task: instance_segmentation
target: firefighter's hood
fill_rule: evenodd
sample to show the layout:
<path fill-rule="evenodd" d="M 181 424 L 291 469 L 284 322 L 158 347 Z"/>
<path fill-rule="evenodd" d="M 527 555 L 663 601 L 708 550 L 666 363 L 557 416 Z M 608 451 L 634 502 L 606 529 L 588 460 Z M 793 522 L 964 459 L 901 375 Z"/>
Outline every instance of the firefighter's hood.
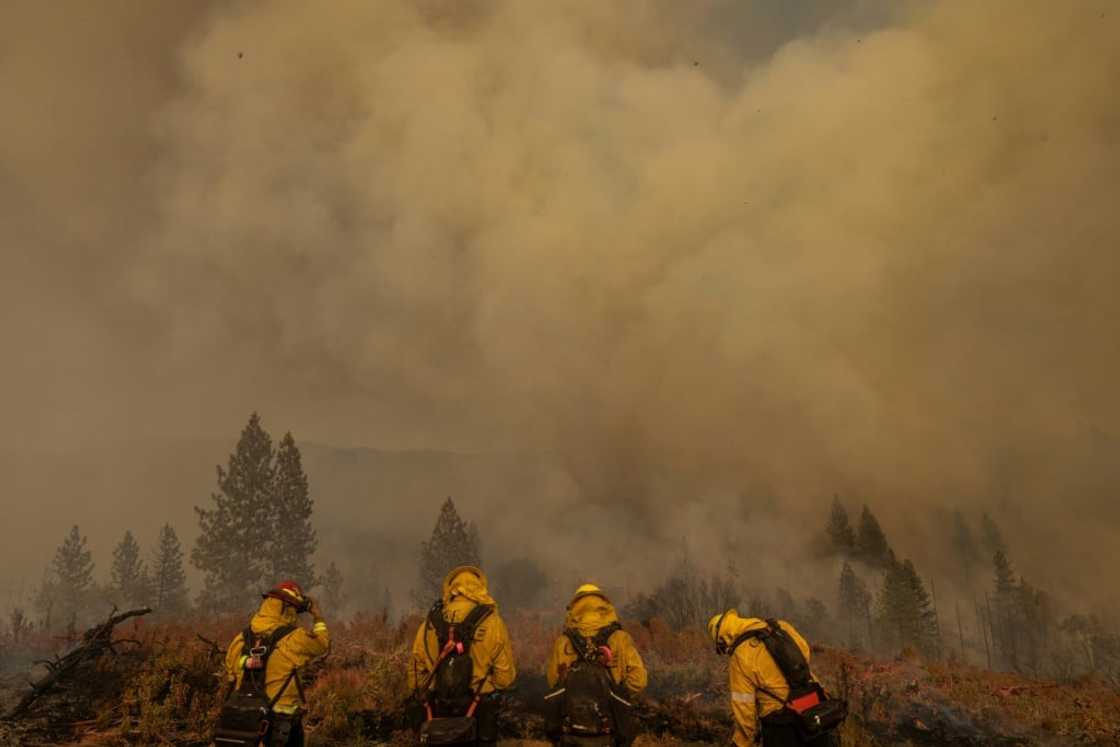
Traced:
<path fill-rule="evenodd" d="M 451 571 L 444 579 L 442 597 L 445 607 L 450 606 L 453 599 L 457 598 L 464 598 L 476 604 L 496 606 L 495 600 L 489 595 L 487 578 L 481 569 L 473 566 L 460 566 Z"/>
<path fill-rule="evenodd" d="M 599 630 L 605 626 L 618 621 L 618 615 L 613 605 L 601 590 L 591 585 L 585 585 L 578 589 L 567 609 L 566 627 L 573 629 L 587 637 L 592 637 Z"/>
<path fill-rule="evenodd" d="M 721 642 L 729 647 L 739 636 L 749 631 L 764 628 L 768 625 L 764 620 L 752 617 L 741 617 L 737 611 L 733 609 L 719 615 L 713 616 L 708 623 L 708 632 L 713 642 Z"/>
<path fill-rule="evenodd" d="M 294 609 L 291 605 L 285 605 L 281 600 L 273 598 L 265 598 L 250 622 L 253 633 L 264 634 L 282 625 L 292 625 L 297 623 L 298 616 Z"/>

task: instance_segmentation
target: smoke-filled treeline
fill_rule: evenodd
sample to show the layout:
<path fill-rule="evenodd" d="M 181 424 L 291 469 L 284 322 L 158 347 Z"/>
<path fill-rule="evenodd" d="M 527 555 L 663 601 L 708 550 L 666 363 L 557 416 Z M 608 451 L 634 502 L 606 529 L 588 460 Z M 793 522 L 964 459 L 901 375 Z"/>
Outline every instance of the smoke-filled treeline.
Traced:
<path fill-rule="evenodd" d="M 0 223 L 2 227 L 3 460 L 13 540 L 2 549 L 5 568 L 32 575 L 70 525 L 105 521 L 105 503 L 137 514 L 178 509 L 160 480 L 95 493 L 82 471 L 27 469 L 98 449 L 111 474 L 132 461 L 126 442 L 230 433 L 254 406 L 318 443 L 501 454 L 487 469 L 502 479 L 434 487 L 431 500 L 459 495 L 495 564 L 533 553 L 559 586 L 590 575 L 634 593 L 651 590 L 670 572 L 682 538 L 700 574 L 722 573 L 730 561 L 760 589 L 794 588 L 804 574 L 804 528 L 822 526 L 834 491 L 872 505 L 903 566 L 894 586 L 912 588 L 906 558 L 921 578 L 954 579 L 960 565 L 943 541 L 956 507 L 998 515 L 1014 569 L 1067 610 L 1115 609 L 1120 348 L 1117 241 L 1119 14 L 1110 2 L 735 2 L 361 2 L 180 5 L 162 12 L 126 0 L 98 5 L 8 2 L 0 12 Z M 412 485 L 389 480 L 335 491 L 317 520 L 321 552 L 347 578 L 372 577 L 404 600 L 430 516 L 391 510 Z M 814 575 L 812 595 L 827 604 L 841 568 Z M 119 531 L 91 534 L 103 571 Z M 367 562 L 357 548 L 374 532 L 383 554 Z M 185 545 L 195 546 L 195 526 L 181 523 Z"/>
<path fill-rule="evenodd" d="M 789 619 L 814 641 L 890 656 L 909 651 L 931 659 L 949 659 L 1030 675 L 1068 679 L 1093 672 L 1120 683 L 1120 621 L 1095 609 L 1071 609 L 1015 572 L 1011 547 L 996 516 L 984 512 L 974 521 L 958 510 L 940 528 L 942 549 L 957 562 L 949 576 L 922 575 L 902 546 L 894 547 L 870 506 L 864 504 L 855 522 L 837 495 L 816 530 L 803 530 L 795 548 L 800 560 L 787 565 L 781 584 L 755 570 L 749 546 L 727 556 L 724 567 L 714 571 L 683 542 L 668 573 L 644 577 L 637 587 L 608 587 L 630 623 L 700 630 L 711 615 L 736 606 L 746 615 Z M 553 576 L 538 551 L 518 556 L 485 552 L 484 522 L 463 517 L 452 498 L 444 500 L 429 536 L 414 549 L 408 602 L 395 605 L 386 579 L 376 572 L 379 556 L 372 541 L 342 560 L 356 574 L 349 581 L 334 559 L 317 564 L 313 490 L 294 437 L 288 432 L 277 447 L 258 414 L 252 413 L 225 465 L 217 468 L 217 490 L 196 512 L 200 532 L 189 557 L 204 579 L 193 605 L 188 596 L 182 549 L 173 527 L 165 524 L 147 561 L 133 533 L 127 529 L 114 550 L 108 580 L 99 584 L 86 538 L 74 525 L 57 549 L 32 602 L 37 618 L 21 606 L 12 608 L 6 637 L 17 644 L 29 631 L 64 632 L 71 638 L 109 606 L 153 606 L 158 615 L 180 619 L 247 614 L 258 602 L 260 592 L 281 579 L 293 579 L 324 601 L 332 617 L 418 611 L 440 598 L 443 579 L 451 569 L 466 563 L 491 568 L 492 589 L 506 609 L 540 612 L 562 607 L 566 579 Z"/>

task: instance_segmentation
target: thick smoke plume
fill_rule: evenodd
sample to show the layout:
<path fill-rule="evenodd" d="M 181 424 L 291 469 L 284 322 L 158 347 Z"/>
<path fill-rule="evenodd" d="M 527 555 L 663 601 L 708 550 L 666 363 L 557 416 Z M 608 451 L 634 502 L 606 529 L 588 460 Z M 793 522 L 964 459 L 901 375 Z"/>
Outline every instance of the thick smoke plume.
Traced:
<path fill-rule="evenodd" d="M 492 545 L 526 544 L 582 573 L 576 550 L 592 564 L 675 552 L 680 543 L 762 557 L 769 574 L 795 556 L 803 535 L 759 508 L 773 498 L 794 527 L 821 524 L 832 492 L 877 506 L 898 545 L 934 571 L 940 562 L 933 508 L 1004 508 L 1024 571 L 1077 597 L 1114 580 L 1120 318 L 1117 187 L 1120 176 L 1120 14 L 1111 2 L 849 3 L 800 15 L 782 3 L 428 2 L 275 3 L 169 9 L 123 3 L 97 10 L 8 9 L 0 61 L 5 116 L 0 124 L 0 221 L 5 226 L 4 409 L 14 414 L 12 448 L 82 439 L 177 433 L 232 434 L 250 408 L 314 441 L 552 455 L 556 468 L 528 494 L 474 497 L 474 520 L 492 524 Z"/>

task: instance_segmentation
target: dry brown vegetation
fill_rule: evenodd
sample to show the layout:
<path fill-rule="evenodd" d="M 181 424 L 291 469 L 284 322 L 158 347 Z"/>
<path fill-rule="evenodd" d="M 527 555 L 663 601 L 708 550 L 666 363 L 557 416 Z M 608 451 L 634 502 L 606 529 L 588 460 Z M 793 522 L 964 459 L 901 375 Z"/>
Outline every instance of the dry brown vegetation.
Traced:
<path fill-rule="evenodd" d="M 1103 682 L 1090 679 L 1069 684 L 1031 680 L 908 655 L 892 660 L 872 660 L 839 649 L 817 648 L 814 667 L 829 688 L 851 700 L 853 716 L 845 728 L 845 745 L 942 744 L 982 745 L 1053 744 L 1115 744 L 1120 738 L 1120 693 Z M 191 625 L 136 620 L 118 627 L 117 638 L 137 641 L 82 664 L 81 671 L 37 702 L 23 719 L 0 726 L 0 744 L 54 744 L 117 745 L 152 744 L 203 745 L 220 701 L 221 650 L 201 638 L 224 645 L 241 623 L 237 619 Z M 418 617 L 393 622 L 381 616 L 362 616 L 333 626 L 335 641 L 331 655 L 308 670 L 310 744 L 363 745 L 387 741 L 408 742 L 399 714 L 410 640 Z M 647 743 L 718 742 L 725 740 L 730 726 L 726 705 L 725 663 L 714 655 L 702 631 L 675 631 L 657 621 L 629 626 L 651 669 L 651 686 L 640 707 Z M 518 688 L 510 695 L 502 729 L 509 740 L 541 740 L 541 722 L 534 706 L 544 687 L 543 664 L 557 626 L 552 616 L 525 614 L 509 620 L 522 671 Z M 33 638 L 7 650 L 9 672 L 32 659 L 44 657 L 58 641 Z M 22 692 L 19 680 L 6 677 L 3 708 L 10 707 Z"/>

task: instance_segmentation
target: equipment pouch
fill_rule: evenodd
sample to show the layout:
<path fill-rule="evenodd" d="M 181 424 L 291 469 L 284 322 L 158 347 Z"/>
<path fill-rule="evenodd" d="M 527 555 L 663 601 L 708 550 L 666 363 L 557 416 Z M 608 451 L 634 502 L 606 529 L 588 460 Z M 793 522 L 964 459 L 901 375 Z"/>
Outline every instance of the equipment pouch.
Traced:
<path fill-rule="evenodd" d="M 845 720 L 848 714 L 848 704 L 846 700 L 840 699 L 826 699 L 797 714 L 795 725 L 802 738 L 806 741 L 816 739 L 837 729 Z"/>
<path fill-rule="evenodd" d="M 260 743 L 262 726 L 267 714 L 267 701 L 258 695 L 234 692 L 222 707 L 213 735 L 213 742 L 220 747 L 255 747 Z"/>
<path fill-rule="evenodd" d="M 434 718 L 423 723 L 420 729 L 419 740 L 421 745 L 445 745 L 472 744 L 477 741 L 477 720 L 472 717 L 448 717 L 446 718 Z"/>

